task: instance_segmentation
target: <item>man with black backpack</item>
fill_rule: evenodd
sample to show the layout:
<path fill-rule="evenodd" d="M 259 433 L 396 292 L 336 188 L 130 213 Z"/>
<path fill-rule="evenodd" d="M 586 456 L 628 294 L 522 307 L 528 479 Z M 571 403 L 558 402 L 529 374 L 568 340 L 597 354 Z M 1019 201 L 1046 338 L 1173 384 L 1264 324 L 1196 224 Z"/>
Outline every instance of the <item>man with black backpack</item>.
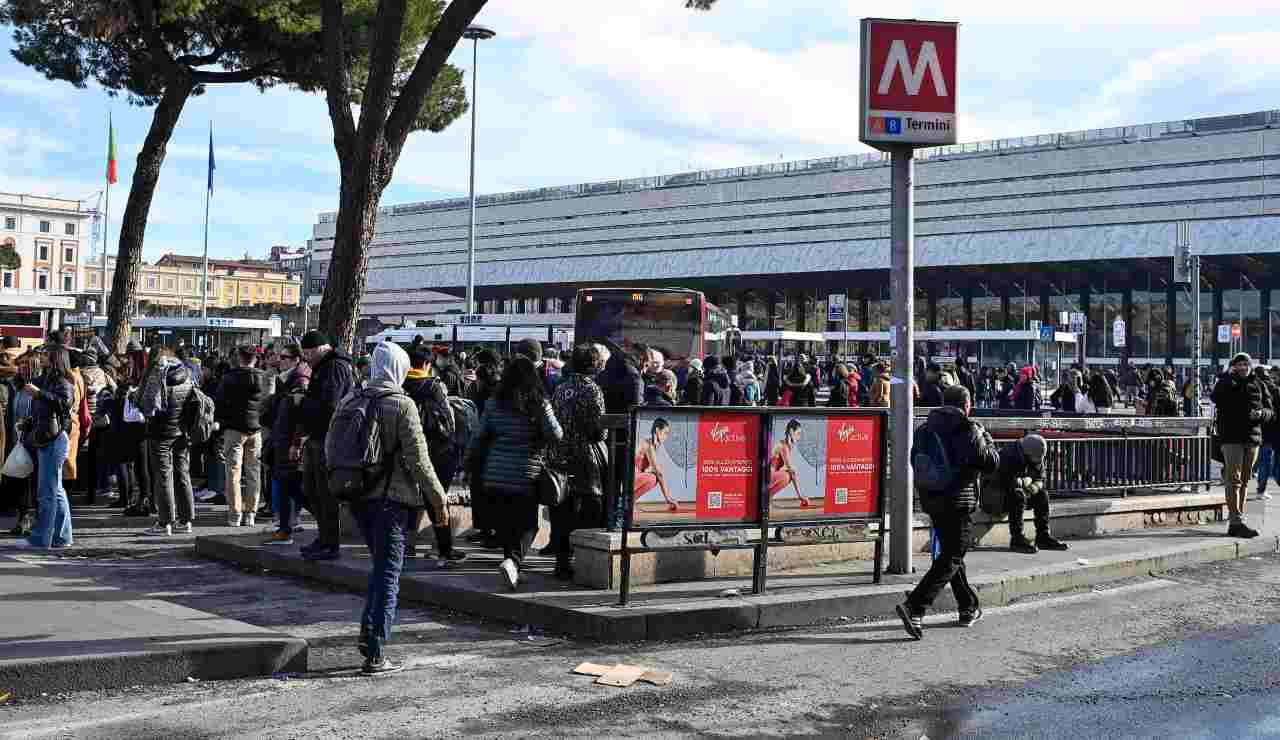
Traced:
<path fill-rule="evenodd" d="M 944 406 L 934 409 L 913 437 L 911 463 L 923 510 L 929 515 L 941 547 L 930 568 L 916 587 L 896 609 L 908 634 L 917 640 L 923 638 L 923 617 L 942 588 L 950 583 L 959 611 L 959 626 L 970 627 L 983 616 L 976 594 L 967 581 L 964 558 L 973 535 L 972 512 L 976 509 L 978 481 L 981 475 L 995 473 L 1000 459 L 991 437 L 983 427 L 969 418 L 971 401 L 968 390 L 958 384 L 947 388 L 943 396 Z"/>
<path fill-rule="evenodd" d="M 363 672 L 367 675 L 380 675 L 401 670 L 403 666 L 391 662 L 383 653 L 396 616 L 396 605 L 407 531 L 423 508 L 432 510 L 432 520 L 443 527 L 449 526 L 445 490 L 434 469 L 416 405 L 402 389 L 410 364 L 405 351 L 392 342 L 381 342 L 373 352 L 370 377 L 366 387 L 343 398 L 336 406 L 326 438 L 325 452 L 330 494 L 350 505 L 369 550 L 371 562 L 366 601 L 360 624 L 359 650 L 365 658 Z"/>
<path fill-rule="evenodd" d="M 450 402 L 451 393 L 444 378 L 428 376 L 427 368 L 432 356 L 431 349 L 424 344 L 416 347 L 410 358 L 411 365 L 403 383 L 403 389 L 417 406 L 432 465 L 446 493 L 461 464 L 461 451 L 455 448 L 456 426 L 454 414 Z M 440 564 L 445 565 L 465 559 L 467 555 L 453 548 L 453 527 L 437 522 L 432 509 L 428 507 L 426 513 L 431 518 Z M 411 528 L 405 557 L 413 557 L 416 553 L 416 528 Z"/>

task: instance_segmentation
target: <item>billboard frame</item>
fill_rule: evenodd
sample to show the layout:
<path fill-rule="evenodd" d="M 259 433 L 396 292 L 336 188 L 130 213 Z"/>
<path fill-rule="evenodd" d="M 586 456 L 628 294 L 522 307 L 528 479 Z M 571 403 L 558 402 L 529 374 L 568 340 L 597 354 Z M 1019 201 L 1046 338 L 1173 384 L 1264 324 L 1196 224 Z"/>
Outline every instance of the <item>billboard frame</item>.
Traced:
<path fill-rule="evenodd" d="M 890 410 L 882 408 L 770 407 L 731 407 L 679 406 L 656 409 L 714 415 L 750 415 L 760 417 L 756 456 L 757 494 L 756 519 L 749 521 L 695 521 L 653 525 L 635 522 L 634 514 L 635 455 L 639 437 L 634 432 L 640 412 L 654 412 L 655 407 L 636 406 L 628 413 L 627 473 L 624 477 L 619 600 L 619 607 L 629 606 L 631 558 L 636 553 L 674 551 L 711 551 L 753 549 L 752 594 L 763 594 L 767 587 L 768 551 L 770 547 L 793 546 L 826 542 L 874 542 L 873 583 L 881 583 L 888 498 L 888 473 L 887 464 Z M 812 516 L 774 521 L 770 520 L 769 464 L 774 416 L 830 418 L 878 418 L 878 437 L 873 454 L 878 456 L 876 477 L 876 512 L 872 515 L 840 515 Z M 799 527 L 813 528 L 842 526 L 848 528 L 862 526 L 863 537 L 787 543 L 783 530 Z M 666 547 L 649 547 L 646 543 L 649 536 L 670 536 L 682 533 L 692 534 L 685 544 Z M 640 533 L 641 546 L 635 549 L 630 543 L 630 533 Z M 752 532 L 751 539 L 727 533 Z"/>

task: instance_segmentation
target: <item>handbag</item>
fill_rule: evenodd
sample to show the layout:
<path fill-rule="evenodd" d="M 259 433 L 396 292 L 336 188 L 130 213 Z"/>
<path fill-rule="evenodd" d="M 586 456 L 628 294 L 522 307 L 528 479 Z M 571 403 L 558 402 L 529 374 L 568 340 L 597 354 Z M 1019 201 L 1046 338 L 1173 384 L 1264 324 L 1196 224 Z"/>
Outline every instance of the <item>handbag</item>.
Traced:
<path fill-rule="evenodd" d="M 34 464 L 20 437 L 18 442 L 8 456 L 0 473 L 7 477 L 18 479 L 24 479 L 30 476 L 34 470 Z"/>
<path fill-rule="evenodd" d="M 536 481 L 536 486 L 541 504 L 551 508 L 558 506 L 565 501 L 568 491 L 568 480 L 569 476 L 565 473 L 555 469 L 548 463 L 544 463 Z"/>

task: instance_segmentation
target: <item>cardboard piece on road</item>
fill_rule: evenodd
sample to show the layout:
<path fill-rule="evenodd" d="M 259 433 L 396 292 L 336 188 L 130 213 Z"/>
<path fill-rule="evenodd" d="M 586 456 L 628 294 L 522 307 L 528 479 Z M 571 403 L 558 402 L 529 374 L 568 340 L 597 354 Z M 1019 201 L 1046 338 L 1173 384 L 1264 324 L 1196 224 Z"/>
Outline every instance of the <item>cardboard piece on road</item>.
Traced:
<path fill-rule="evenodd" d="M 619 664 L 615 666 L 607 673 L 597 679 L 595 684 L 618 687 L 629 687 L 648 671 L 643 667 Z"/>
<path fill-rule="evenodd" d="M 655 686 L 667 686 L 671 684 L 673 680 L 673 674 L 669 671 L 653 670 L 649 670 L 639 677 L 639 681 L 649 683 Z"/>
<path fill-rule="evenodd" d="M 616 666 L 607 666 L 596 664 L 589 662 L 583 662 L 573 669 L 571 672 L 575 674 L 599 677 L 606 674 Z"/>

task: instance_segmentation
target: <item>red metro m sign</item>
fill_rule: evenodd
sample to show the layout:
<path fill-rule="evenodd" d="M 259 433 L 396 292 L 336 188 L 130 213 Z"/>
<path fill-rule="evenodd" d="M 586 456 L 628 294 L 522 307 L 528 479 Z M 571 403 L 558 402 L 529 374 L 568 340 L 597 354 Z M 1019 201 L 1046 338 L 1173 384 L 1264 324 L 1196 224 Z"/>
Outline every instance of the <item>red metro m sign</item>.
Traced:
<path fill-rule="evenodd" d="M 957 23 L 906 20 L 862 19 L 861 69 L 862 73 L 860 140 L 873 146 L 889 144 L 930 146 L 956 143 L 956 95 Z"/>

